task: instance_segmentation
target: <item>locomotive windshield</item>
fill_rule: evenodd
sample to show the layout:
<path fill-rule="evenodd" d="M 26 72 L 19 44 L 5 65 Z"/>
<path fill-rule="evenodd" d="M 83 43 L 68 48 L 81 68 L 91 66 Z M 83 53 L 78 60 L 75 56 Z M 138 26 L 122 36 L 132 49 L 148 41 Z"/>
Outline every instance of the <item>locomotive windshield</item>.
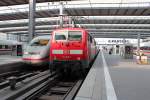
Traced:
<path fill-rule="evenodd" d="M 67 40 L 76 41 L 80 41 L 82 38 L 82 32 L 80 31 L 67 31 L 69 32 L 65 31 L 63 31 L 55 33 L 55 40 Z"/>
<path fill-rule="evenodd" d="M 68 34 L 68 40 L 75 41 L 80 41 L 82 39 L 82 35 L 81 31 L 69 31 Z"/>
<path fill-rule="evenodd" d="M 55 40 L 66 40 L 67 38 L 67 32 L 63 31 L 55 33 Z"/>

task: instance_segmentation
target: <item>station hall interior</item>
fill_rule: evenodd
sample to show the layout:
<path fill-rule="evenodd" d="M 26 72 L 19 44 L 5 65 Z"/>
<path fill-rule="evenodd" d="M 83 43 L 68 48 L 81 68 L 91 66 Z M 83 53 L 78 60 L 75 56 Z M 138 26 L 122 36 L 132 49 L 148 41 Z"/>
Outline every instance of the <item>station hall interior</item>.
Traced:
<path fill-rule="evenodd" d="M 150 100 L 150 57 L 150 0 L 0 0 L 0 100 Z"/>

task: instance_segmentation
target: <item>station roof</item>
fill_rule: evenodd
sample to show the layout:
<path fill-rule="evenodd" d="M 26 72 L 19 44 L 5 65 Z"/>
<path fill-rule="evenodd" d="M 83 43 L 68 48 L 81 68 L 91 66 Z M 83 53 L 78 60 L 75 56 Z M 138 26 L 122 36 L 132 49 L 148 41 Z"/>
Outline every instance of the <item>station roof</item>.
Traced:
<path fill-rule="evenodd" d="M 140 33 L 142 38 L 150 37 L 150 4 L 149 2 L 137 3 L 93 3 L 89 2 L 89 3 L 76 4 L 72 4 L 68 3 L 64 4 L 64 11 L 65 15 L 72 17 L 77 25 L 82 27 L 88 30 L 94 37 L 103 38 L 137 38 L 137 34 L 139 34 Z M 28 34 L 28 5 L 23 6 L 25 7 L 15 6 L 10 6 L 2 8 L 5 10 L 0 10 L 0 32 L 2 32 L 10 34 Z M 50 32 L 57 28 L 59 23 L 59 16 L 58 18 L 59 10 L 59 4 L 46 3 L 41 5 L 37 5 L 36 12 L 36 34 L 50 34 Z M 37 2 L 46 2 L 43 0 L 37 0 Z M 26 0 L 19 0 L 22 1 L 28 1 Z M 10 0 L 4 0 L 7 1 L 12 1 Z"/>
<path fill-rule="evenodd" d="M 8 6 L 15 5 L 28 4 L 29 2 L 29 0 L 0 0 L 0 6 Z M 47 2 L 51 2 L 62 1 L 72 1 L 70 0 L 36 0 L 37 3 Z"/>
<path fill-rule="evenodd" d="M 95 4 L 68 4 L 64 5 L 64 14 L 68 15 L 69 16 L 146 16 L 150 15 L 150 3 L 136 3 L 118 4 L 120 3 L 114 4 L 112 3 L 108 4 L 104 4 L 99 3 Z M 26 5 L 25 7 L 21 8 L 10 7 L 4 10 L 7 10 L 6 12 L 3 10 L 0 10 L 0 21 L 6 20 L 10 20 L 27 19 L 28 17 L 28 6 Z M 37 7 L 36 12 L 36 18 L 53 17 L 57 17 L 59 13 L 59 6 L 58 4 L 54 5 L 56 4 L 47 5 L 49 4 L 45 5 L 42 5 Z"/>

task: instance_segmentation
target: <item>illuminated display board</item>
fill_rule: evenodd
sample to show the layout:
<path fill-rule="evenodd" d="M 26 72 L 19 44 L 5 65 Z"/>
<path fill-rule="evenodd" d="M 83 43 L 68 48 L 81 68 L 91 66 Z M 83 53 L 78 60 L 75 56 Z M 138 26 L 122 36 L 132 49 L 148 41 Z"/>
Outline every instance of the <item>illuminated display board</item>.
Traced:
<path fill-rule="evenodd" d="M 126 43 L 137 44 L 137 39 L 126 39 L 112 38 L 95 38 L 95 40 L 96 40 L 98 44 L 121 44 Z M 142 38 L 141 41 L 142 43 Z"/>

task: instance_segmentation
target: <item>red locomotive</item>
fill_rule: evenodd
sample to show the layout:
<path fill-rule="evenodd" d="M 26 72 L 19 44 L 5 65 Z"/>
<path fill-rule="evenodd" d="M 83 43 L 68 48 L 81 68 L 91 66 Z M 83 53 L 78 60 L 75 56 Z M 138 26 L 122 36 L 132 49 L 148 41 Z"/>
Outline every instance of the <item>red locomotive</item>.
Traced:
<path fill-rule="evenodd" d="M 61 28 L 63 29 L 58 29 L 52 32 L 52 35 L 50 51 L 50 62 L 52 65 L 53 66 L 58 69 L 68 70 L 69 68 L 69 72 L 71 70 L 75 70 L 79 68 L 79 69 L 83 70 L 90 67 L 89 66 L 90 62 L 92 61 L 97 53 L 96 43 L 94 39 L 92 37 L 85 29 L 79 28 Z"/>

